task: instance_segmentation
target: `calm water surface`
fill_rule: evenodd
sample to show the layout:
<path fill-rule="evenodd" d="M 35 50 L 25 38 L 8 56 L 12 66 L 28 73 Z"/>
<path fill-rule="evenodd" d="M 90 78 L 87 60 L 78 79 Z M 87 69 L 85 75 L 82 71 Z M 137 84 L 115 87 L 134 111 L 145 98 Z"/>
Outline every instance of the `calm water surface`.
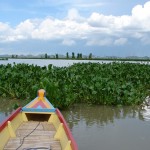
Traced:
<path fill-rule="evenodd" d="M 150 137 L 150 121 L 145 119 L 144 115 L 144 111 L 142 111 L 138 108 L 128 107 L 117 108 L 117 107 L 96 106 L 80 105 L 76 105 L 68 110 L 63 112 L 63 114 L 68 122 L 74 136 L 79 146 L 79 150 L 149 150 L 150 146 L 149 147 Z"/>
<path fill-rule="evenodd" d="M 65 60 L 61 59 L 63 60 L 59 59 L 58 60 L 54 59 L 9 59 L 7 60 L 0 60 L 0 64 L 5 64 L 5 65 L 9 63 L 9 64 L 13 64 L 15 62 L 16 64 L 21 63 L 31 64 L 41 66 L 48 66 L 48 64 L 52 64 L 53 66 L 62 67 L 73 65 L 75 63 L 89 63 L 87 62 L 96 63 L 110 63 L 114 61 L 97 60 Z M 135 63 L 139 63 L 150 64 L 150 62 L 131 61 L 126 61 L 128 62 Z M 119 60 L 118 62 L 120 62 Z"/>
<path fill-rule="evenodd" d="M 105 61 L 89 60 L 64 60 L 58 59 L 60 60 L 52 59 L 10 59 L 6 60 L 2 60 L 1 59 L 0 64 L 5 64 L 5 65 L 9 63 L 12 64 L 15 62 L 16 64 L 21 63 L 31 64 L 41 66 L 48 66 L 48 64 L 53 64 L 51 65 L 61 67 L 73 65 L 75 63 L 84 63 L 82 62 L 86 63 L 88 62 L 99 63 L 106 62 L 104 63 L 113 62 L 111 61 Z"/>
<path fill-rule="evenodd" d="M 145 112 L 141 110 L 137 107 L 136 108 L 130 107 L 119 107 L 97 106 L 91 106 L 83 104 L 77 104 L 70 108 L 70 109 L 63 111 L 62 112 L 67 121 L 78 144 L 80 150 L 149 150 L 150 134 L 150 120 L 145 118 L 144 114 Z M 5 111 L 1 109 L 0 117 L 0 121 L 2 121 L 9 113 L 3 112 Z"/>

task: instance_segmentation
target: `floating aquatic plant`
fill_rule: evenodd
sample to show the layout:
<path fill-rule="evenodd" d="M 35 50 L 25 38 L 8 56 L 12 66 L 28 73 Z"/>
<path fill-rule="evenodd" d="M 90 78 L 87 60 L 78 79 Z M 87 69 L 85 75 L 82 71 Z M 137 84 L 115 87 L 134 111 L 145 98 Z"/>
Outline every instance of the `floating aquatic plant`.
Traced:
<path fill-rule="evenodd" d="M 109 64 L 89 63 L 78 63 L 68 67 L 55 67 L 50 64 L 48 67 L 41 67 L 32 65 L 24 64 L 4 65 L 0 65 L 0 96 L 5 97 L 16 98 L 21 100 L 32 99 L 34 98 L 36 94 L 38 89 L 43 88 L 47 91 L 47 96 L 56 107 L 68 107 L 74 103 L 85 103 L 107 105 L 133 105 L 140 104 L 144 98 L 149 94 L 150 84 L 150 78 L 149 74 L 150 70 L 150 64 L 123 63 L 125 62 L 120 63 L 114 62 Z"/>

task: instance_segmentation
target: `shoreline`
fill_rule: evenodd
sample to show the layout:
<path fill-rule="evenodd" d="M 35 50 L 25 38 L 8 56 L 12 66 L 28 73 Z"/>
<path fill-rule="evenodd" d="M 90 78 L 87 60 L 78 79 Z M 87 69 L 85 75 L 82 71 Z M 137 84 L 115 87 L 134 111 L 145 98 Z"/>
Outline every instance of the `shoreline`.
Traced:
<path fill-rule="evenodd" d="M 150 59 L 135 58 L 131 59 L 133 58 L 90 58 L 92 59 L 84 58 L 47 58 L 33 57 L 25 57 L 27 58 L 22 57 L 16 58 L 9 57 L 7 58 L 0 58 L 0 60 L 4 60 L 15 59 L 34 59 L 49 60 L 88 60 L 103 61 L 135 61 L 136 62 L 137 61 L 150 62 Z"/>

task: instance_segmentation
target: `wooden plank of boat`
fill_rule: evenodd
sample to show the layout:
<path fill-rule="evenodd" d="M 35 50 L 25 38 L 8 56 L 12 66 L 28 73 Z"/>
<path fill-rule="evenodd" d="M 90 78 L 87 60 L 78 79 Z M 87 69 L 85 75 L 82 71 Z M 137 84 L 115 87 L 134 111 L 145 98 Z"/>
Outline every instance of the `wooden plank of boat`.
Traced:
<path fill-rule="evenodd" d="M 56 131 L 53 125 L 51 123 L 51 128 L 47 128 L 43 127 L 49 125 L 49 123 L 45 122 L 34 122 L 30 121 L 27 123 L 23 123 L 17 130 L 16 134 L 16 138 L 11 138 L 8 142 L 4 149 L 9 150 L 13 149 L 15 150 L 19 147 L 21 148 L 19 149 L 30 148 L 38 148 L 38 147 L 42 149 L 42 147 L 46 149 L 56 149 L 56 148 L 61 150 L 61 146 L 59 141 L 53 138 L 56 132 Z M 23 145 L 20 147 L 21 143 Z M 34 131 L 34 132 L 31 131 L 35 130 Z M 27 138 L 24 138 L 25 137 Z"/>
<path fill-rule="evenodd" d="M 0 125 L 0 150 L 22 150 L 37 149 L 62 150 L 78 150 L 77 144 L 76 143 L 70 131 L 64 118 L 59 110 L 54 108 L 52 104 L 49 102 L 45 96 L 45 92 L 43 89 L 38 91 L 38 97 L 22 108 L 19 108 L 15 111 Z"/>

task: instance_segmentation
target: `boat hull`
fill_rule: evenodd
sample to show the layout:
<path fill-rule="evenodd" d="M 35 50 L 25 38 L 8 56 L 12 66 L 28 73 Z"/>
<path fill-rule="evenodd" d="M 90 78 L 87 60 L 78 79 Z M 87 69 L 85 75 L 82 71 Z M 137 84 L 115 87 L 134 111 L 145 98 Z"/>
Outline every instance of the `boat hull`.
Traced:
<path fill-rule="evenodd" d="M 19 108 L 16 110 L 5 120 L 3 122 L 0 126 L 0 150 L 3 150 L 9 141 L 10 139 L 14 139 L 17 138 L 17 130 L 23 123 L 34 122 L 38 122 L 42 124 L 43 122 L 47 122 L 49 126 L 51 123 L 54 127 L 56 132 L 55 132 L 53 136 L 54 140 L 56 140 L 60 142 L 61 148 L 63 150 L 78 150 L 78 149 L 77 145 L 63 116 L 59 110 L 60 109 L 57 109 L 53 112 L 30 112 L 22 111 L 22 108 Z M 44 143 L 43 144 L 44 146 Z"/>

